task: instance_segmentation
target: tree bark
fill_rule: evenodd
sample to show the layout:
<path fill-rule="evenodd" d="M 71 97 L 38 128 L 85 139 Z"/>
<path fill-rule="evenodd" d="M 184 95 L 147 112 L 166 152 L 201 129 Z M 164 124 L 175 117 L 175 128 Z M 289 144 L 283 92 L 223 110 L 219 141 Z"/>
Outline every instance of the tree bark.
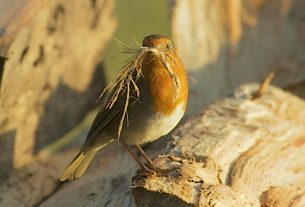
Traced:
<path fill-rule="evenodd" d="M 12 168 L 20 168 L 33 161 L 34 155 L 47 145 L 55 141 L 79 123 L 89 110 L 96 106 L 96 100 L 105 84 L 104 75 L 99 64 L 101 60 L 104 49 L 114 30 L 116 22 L 113 16 L 113 0 L 102 0 L 92 1 L 88 0 L 74 1 L 59 0 L 51 1 L 39 1 L 35 0 L 27 1 L 14 1 L 8 0 L 0 2 L 0 8 L 4 10 L 1 16 L 0 26 L 1 30 L 0 41 L 1 54 L 6 56 L 1 61 L 1 67 L 0 126 L 0 160 L 1 170 L 0 179 L 4 179 Z"/>
<path fill-rule="evenodd" d="M 249 206 L 305 206 L 305 102 L 293 95 L 275 87 L 271 87 L 259 98 L 253 100 L 252 96 L 259 86 L 255 84 L 247 84 L 235 91 L 233 95 L 216 102 L 210 106 L 200 115 L 189 120 L 173 134 L 173 139 L 169 145 L 169 151 L 164 155 L 160 155 L 153 160 L 155 166 L 163 171 L 158 173 L 140 172 L 133 178 L 132 190 L 138 207 L 157 206 L 180 207 L 184 206 L 205 207 L 215 206 L 220 207 L 241 206 L 245 207 Z"/>

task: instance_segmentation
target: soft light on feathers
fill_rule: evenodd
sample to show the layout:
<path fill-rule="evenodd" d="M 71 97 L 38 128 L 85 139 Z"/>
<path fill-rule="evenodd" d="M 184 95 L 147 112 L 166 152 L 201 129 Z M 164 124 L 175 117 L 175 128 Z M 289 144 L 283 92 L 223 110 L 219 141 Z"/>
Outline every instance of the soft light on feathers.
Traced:
<path fill-rule="evenodd" d="M 131 96 L 132 91 L 130 91 L 132 85 L 136 96 L 132 98 L 138 99 L 140 96 L 140 91 L 137 85 L 137 81 L 142 75 L 142 66 L 145 60 L 146 62 L 152 61 L 152 58 L 159 58 L 171 77 L 173 89 L 173 101 L 176 101 L 179 95 L 180 91 L 180 84 L 178 76 L 174 72 L 171 67 L 172 64 L 174 64 L 172 60 L 171 53 L 167 50 L 161 48 L 163 47 L 142 47 L 134 49 L 130 48 L 126 48 L 124 52 L 127 53 L 133 54 L 133 57 L 129 59 L 126 65 L 124 65 L 119 76 L 115 79 L 104 89 L 99 98 L 99 101 L 103 96 L 104 102 L 101 108 L 111 109 L 117 101 L 119 97 L 125 93 L 126 99 L 124 105 L 124 110 L 121 117 L 118 130 L 118 138 L 120 137 L 123 126 L 124 121 L 127 115 L 127 111 L 129 104 L 129 100 Z M 154 55 L 151 59 L 147 58 L 150 53 Z"/>

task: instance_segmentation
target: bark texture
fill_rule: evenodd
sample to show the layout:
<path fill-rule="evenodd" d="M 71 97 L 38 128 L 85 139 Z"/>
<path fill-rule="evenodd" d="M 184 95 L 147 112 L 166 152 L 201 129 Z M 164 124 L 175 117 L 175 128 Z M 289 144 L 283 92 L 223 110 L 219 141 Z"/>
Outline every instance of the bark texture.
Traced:
<path fill-rule="evenodd" d="M 67 165 L 73 158 L 77 154 L 77 150 L 67 152 L 59 153 L 46 160 L 44 159 L 39 159 L 17 171 L 12 172 L 8 179 L 2 181 L 0 187 L 0 206 L 12 206 L 17 207 L 21 206 L 32 207 L 65 207 L 69 206 L 74 207 L 92 206 L 111 207 L 135 207 L 131 194 L 130 188 L 131 182 L 131 178 L 135 173 L 137 165 L 130 157 L 122 146 L 115 144 L 100 152 L 95 159 L 84 176 L 80 179 L 76 181 L 64 183 L 63 185 L 59 185 L 59 178 Z"/>
<path fill-rule="evenodd" d="M 258 99 L 252 99 L 252 95 L 259 87 L 255 84 L 247 84 L 235 91 L 233 95 L 216 102 L 207 108 L 202 114 L 189 120 L 173 134 L 173 140 L 169 145 L 170 150 L 167 154 L 156 157 L 152 162 L 163 171 L 159 173 L 140 172 L 134 177 L 132 188 L 136 202 L 139 207 L 150 206 L 180 206 L 209 207 L 262 206 L 301 207 L 305 205 L 305 102 L 297 97 L 272 86 Z"/>
<path fill-rule="evenodd" d="M 305 24 L 304 20 L 305 14 L 305 2 L 302 0 L 281 0 L 277 1 L 255 0 L 229 0 L 223 1 L 205 0 L 171 0 L 171 22 L 173 38 L 175 39 L 178 52 L 180 56 L 190 73 L 197 81 L 197 85 L 191 84 L 190 112 L 194 112 L 219 97 L 223 96 L 245 82 L 255 82 L 262 81 L 266 75 L 272 71 L 277 71 L 274 84 L 281 87 L 286 87 L 287 85 L 299 83 L 305 80 L 305 71 L 304 67 L 305 63 Z"/>
<path fill-rule="evenodd" d="M 8 1 L 0 1 L 0 9 L 8 11 L 1 15 L 1 22 L 0 48 L 4 56 L 1 70 L 0 129 L 0 164 L 2 169 L 0 179 L 6 176 L 12 167 L 20 168 L 31 162 L 35 153 L 62 136 L 70 129 L 80 122 L 87 112 L 95 106 L 95 102 L 105 83 L 103 72 L 98 64 L 101 60 L 104 49 L 114 30 L 116 22 L 113 16 L 113 0 L 98 0 L 94 1 L 86 0 L 74 1 L 70 0 L 40 1 L 35 0 L 27 1 Z"/>

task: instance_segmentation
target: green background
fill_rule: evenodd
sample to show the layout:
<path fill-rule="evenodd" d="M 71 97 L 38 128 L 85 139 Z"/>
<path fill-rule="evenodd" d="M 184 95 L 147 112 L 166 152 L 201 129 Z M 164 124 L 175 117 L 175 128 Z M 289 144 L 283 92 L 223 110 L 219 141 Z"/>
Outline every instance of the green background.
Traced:
<path fill-rule="evenodd" d="M 115 7 L 115 15 L 118 19 L 118 23 L 116 31 L 113 36 L 114 39 L 110 40 L 104 57 L 104 61 L 105 69 L 107 80 L 110 80 L 114 78 L 124 64 L 124 61 L 131 55 L 122 54 L 123 49 L 118 46 L 116 39 L 117 39 L 125 43 L 129 47 L 136 47 L 135 39 L 138 43 L 142 44 L 142 39 L 146 36 L 152 34 L 160 34 L 170 36 L 169 8 L 167 0 L 117 0 Z"/>

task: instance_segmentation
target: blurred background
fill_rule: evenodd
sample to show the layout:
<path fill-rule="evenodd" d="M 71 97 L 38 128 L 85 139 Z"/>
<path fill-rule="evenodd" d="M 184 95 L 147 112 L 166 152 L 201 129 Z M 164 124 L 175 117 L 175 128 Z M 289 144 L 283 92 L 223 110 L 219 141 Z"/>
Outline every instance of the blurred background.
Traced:
<path fill-rule="evenodd" d="M 113 35 L 114 38 L 124 43 L 130 47 L 138 47 L 136 41 L 142 45 L 142 40 L 145 36 L 156 33 L 162 34 L 170 37 L 170 12 L 168 8 L 169 2 L 162 0 L 157 0 L 153 2 L 144 1 L 136 0 L 127 1 L 121 0 L 116 1 L 115 13 L 118 20 L 118 25 L 116 30 Z M 120 69 L 125 60 L 130 56 L 122 53 L 122 49 L 114 39 L 110 40 L 106 50 L 104 61 L 107 80 L 113 79 Z"/>
<path fill-rule="evenodd" d="M 190 81 L 190 93 L 187 117 L 201 113 L 207 105 L 219 98 L 225 96 L 242 84 L 252 82 L 261 82 L 271 71 L 276 73 L 274 84 L 304 99 L 305 92 L 305 2 L 301 0 L 229 0 L 225 1 L 203 0 L 156 0 L 152 1 L 134 0 L 81 0 L 77 1 L 67 0 L 41 1 L 37 0 L 0 0 L 0 167 L 0 206 L 105 206 L 109 200 L 108 206 L 134 206 L 129 191 L 130 182 L 136 168 L 133 162 L 121 147 L 115 144 L 102 152 L 89 169 L 87 175 L 83 178 L 59 189 L 58 179 L 64 169 L 74 156 L 81 145 L 98 109 L 96 101 L 104 87 L 115 77 L 129 55 L 122 54 L 123 49 L 119 46 L 118 41 L 125 43 L 128 47 L 136 47 L 146 35 L 157 33 L 172 37 L 175 42 L 177 53 L 185 65 L 189 75 L 196 80 L 196 85 Z M 164 150 L 167 143 L 157 142 L 147 150 L 154 154 Z M 117 196 L 109 201 L 114 191 Z"/>

